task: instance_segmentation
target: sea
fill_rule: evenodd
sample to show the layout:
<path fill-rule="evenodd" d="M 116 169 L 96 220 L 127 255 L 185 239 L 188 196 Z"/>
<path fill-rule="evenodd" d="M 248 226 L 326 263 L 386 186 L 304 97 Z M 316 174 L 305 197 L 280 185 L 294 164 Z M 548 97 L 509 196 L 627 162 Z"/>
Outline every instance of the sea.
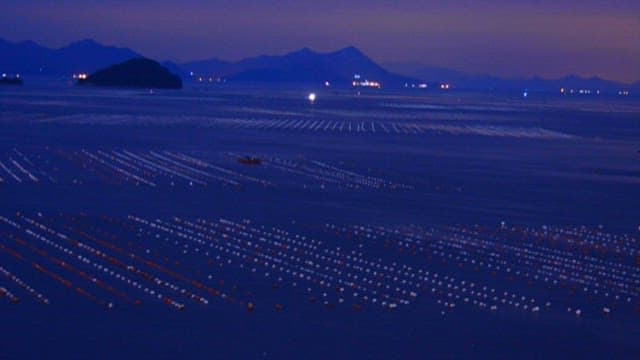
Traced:
<path fill-rule="evenodd" d="M 640 100 L 636 97 L 518 93 L 446 91 L 431 89 L 378 90 L 336 89 L 321 85 L 187 84 L 183 90 L 78 88 L 64 80 L 0 89 L 0 359 L 51 358 L 258 359 L 595 358 L 640 359 Z"/>

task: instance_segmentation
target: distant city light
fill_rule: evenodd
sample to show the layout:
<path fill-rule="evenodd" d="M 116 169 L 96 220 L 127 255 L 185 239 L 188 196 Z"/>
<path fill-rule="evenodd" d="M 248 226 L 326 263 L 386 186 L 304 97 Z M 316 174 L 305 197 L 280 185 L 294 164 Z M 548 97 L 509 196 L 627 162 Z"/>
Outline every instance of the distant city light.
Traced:
<path fill-rule="evenodd" d="M 451 86 L 451 85 L 447 83 L 442 83 L 444 84 L 440 84 L 440 89 L 445 90 L 449 90 Z"/>
<path fill-rule="evenodd" d="M 316 94 L 315 93 L 311 93 L 308 95 L 308 99 L 311 103 L 315 102 L 316 98 Z"/>
<path fill-rule="evenodd" d="M 331 86 L 330 85 L 330 82 L 329 81 L 325 81 L 324 85 L 327 87 Z"/>
<path fill-rule="evenodd" d="M 429 86 L 425 83 L 422 83 L 417 86 L 421 89 L 424 89 L 428 87 Z"/>
<path fill-rule="evenodd" d="M 523 97 L 526 98 L 528 97 L 528 91 L 525 90 L 523 93 Z"/>
<path fill-rule="evenodd" d="M 591 94 L 600 95 L 602 90 L 598 89 L 580 89 L 566 88 L 562 87 L 561 89 L 560 87 L 560 94 L 563 95 L 568 95 L 566 94 L 572 95 L 576 95 L 574 94 L 581 95 L 593 95 Z"/>
<path fill-rule="evenodd" d="M 375 81 L 371 81 L 364 79 L 366 80 L 358 81 L 353 80 L 352 85 L 354 87 L 367 87 L 379 89 L 381 88 L 381 84 L 379 82 Z"/>
<path fill-rule="evenodd" d="M 354 79 L 359 79 L 362 77 L 358 74 L 354 74 Z"/>

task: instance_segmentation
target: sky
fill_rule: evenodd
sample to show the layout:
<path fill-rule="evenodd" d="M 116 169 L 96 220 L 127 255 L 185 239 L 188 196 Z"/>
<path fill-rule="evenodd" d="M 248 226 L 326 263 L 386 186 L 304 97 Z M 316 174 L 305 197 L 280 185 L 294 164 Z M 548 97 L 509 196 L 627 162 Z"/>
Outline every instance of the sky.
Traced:
<path fill-rule="evenodd" d="M 200 0 L 4 0 L 0 14 L 0 37 L 12 41 L 32 40 L 49 47 L 60 47 L 77 40 L 91 38 L 104 44 L 129 47 L 146 56 L 161 60 L 185 61 L 215 58 L 230 60 L 264 54 L 283 54 L 306 46 L 318 51 L 331 51 L 353 44 L 379 63 L 410 63 L 450 68 L 467 72 L 508 77 L 541 76 L 549 78 L 567 75 L 596 76 L 624 82 L 640 81 L 640 0 L 523 0 L 448 1 L 410 0 L 318 0 L 314 1 Z"/>

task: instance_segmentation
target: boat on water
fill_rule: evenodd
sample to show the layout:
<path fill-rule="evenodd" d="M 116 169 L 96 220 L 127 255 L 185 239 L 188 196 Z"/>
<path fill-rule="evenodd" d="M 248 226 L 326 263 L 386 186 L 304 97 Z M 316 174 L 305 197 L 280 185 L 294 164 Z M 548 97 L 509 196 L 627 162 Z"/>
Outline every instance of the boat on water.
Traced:
<path fill-rule="evenodd" d="M 238 157 L 238 162 L 245 165 L 261 165 L 263 160 L 257 157 L 248 156 Z"/>
<path fill-rule="evenodd" d="M 17 74 L 13 76 L 8 75 L 4 72 L 0 78 L 0 85 L 19 85 L 17 86 L 23 85 L 23 81 L 20 76 L 21 75 Z"/>

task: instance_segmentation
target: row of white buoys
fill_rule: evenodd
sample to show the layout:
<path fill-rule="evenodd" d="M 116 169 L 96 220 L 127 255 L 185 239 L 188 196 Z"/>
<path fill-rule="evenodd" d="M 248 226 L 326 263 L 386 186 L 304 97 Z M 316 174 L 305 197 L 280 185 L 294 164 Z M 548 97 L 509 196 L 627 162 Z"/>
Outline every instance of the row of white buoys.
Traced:
<path fill-rule="evenodd" d="M 604 232 L 601 228 L 592 228 L 584 226 L 576 227 L 565 227 L 549 226 L 545 225 L 540 229 L 525 227 L 520 230 L 525 234 L 532 236 L 549 238 L 560 243 L 570 246 L 574 245 L 580 248 L 604 253 L 612 253 L 630 256 L 640 256 L 640 244 L 637 239 L 627 234 L 613 234 Z"/>
<path fill-rule="evenodd" d="M 35 176 L 22 165 L 22 164 L 11 157 L 10 160 L 12 164 L 30 180 L 35 183 L 39 182 L 39 179 Z"/>
<path fill-rule="evenodd" d="M 116 252 L 127 257 L 121 259 L 115 254 L 110 254 L 107 250 L 97 248 L 53 229 L 31 218 L 18 215 L 20 221 L 26 223 L 22 226 L 13 221 L 7 221 L 1 220 L 15 229 L 59 251 L 63 260 L 39 252 L 29 243 L 20 242 L 24 245 L 61 268 L 65 271 L 84 279 L 116 296 L 121 300 L 128 300 L 128 296 L 115 288 L 106 280 L 99 277 L 113 278 L 118 283 L 131 287 L 152 298 L 178 309 L 185 308 L 183 304 L 164 293 L 159 289 L 165 289 L 180 297 L 185 297 L 204 305 L 208 304 L 209 300 L 178 284 L 153 274 L 151 270 L 158 270 L 158 267 L 151 262 L 132 253 Z M 77 292 L 106 306 L 114 301 L 99 300 L 87 291 L 77 287 Z M 59 280 L 64 278 L 57 274 L 39 265 L 37 270 Z M 174 274 L 175 278 L 188 283 L 198 289 L 198 282 L 191 282 L 186 278 Z M 93 269 L 93 275 L 79 269 L 87 266 Z M 101 243 L 96 239 L 96 245 L 106 245 L 108 249 L 119 250 L 105 243 Z M 127 262 L 128 258 L 139 262 L 141 267 Z M 71 281 L 64 279 L 62 283 L 70 286 Z M 61 241 L 55 241 L 47 235 L 52 235 Z M 150 267 L 150 270 L 143 270 L 141 266 Z"/>
<path fill-rule="evenodd" d="M 195 291 L 204 291 L 212 295 L 221 297 L 228 301 L 236 301 L 217 289 L 206 286 L 201 282 L 176 270 L 173 270 L 155 262 L 131 250 L 127 251 L 117 246 L 111 242 L 97 239 L 91 239 L 95 242 L 105 246 L 120 254 L 122 254 L 140 264 L 170 277 L 178 281 L 189 285 L 193 287 L 193 291 L 173 285 L 170 287 L 181 294 L 193 300 L 205 305 L 209 303 L 209 300 L 196 294 Z M 144 233 L 143 228 L 138 228 L 127 221 L 120 221 L 115 219 L 105 218 L 110 227 L 117 226 L 123 227 L 129 231 L 134 231 L 138 237 L 143 237 Z M 155 225 L 157 224 L 134 216 L 129 216 L 128 219 L 149 225 Z M 148 248 L 144 249 L 138 245 L 139 250 L 144 252 L 145 256 L 149 256 L 153 252 L 157 257 L 159 252 Z M 161 239 L 157 233 L 152 239 Z M 98 228 L 90 228 L 89 231 L 93 230 L 99 232 Z M 170 262 L 168 257 L 164 257 L 164 261 Z M 164 237 L 163 240 L 170 241 L 169 237 Z M 110 239 L 118 238 L 114 235 L 111 235 Z M 183 248 L 188 250 L 188 245 Z M 175 264 L 180 264 L 176 259 Z M 128 247 L 131 247 L 131 243 L 129 243 Z M 85 234 L 85 238 L 92 238 L 86 236 Z M 177 245 L 177 241 L 173 242 Z M 196 249 L 196 252 L 200 250 Z"/>
<path fill-rule="evenodd" d="M 82 184 L 86 182 L 86 171 L 102 180 L 115 185 L 129 184 L 154 187 L 162 185 L 178 186 L 183 185 L 193 186 L 197 185 L 204 186 L 214 183 L 232 186 L 238 186 L 248 183 L 259 184 L 265 186 L 275 185 L 282 181 L 281 178 L 270 181 L 263 177 L 268 174 L 263 169 L 242 171 L 223 166 L 175 151 L 158 151 L 154 150 L 138 151 L 123 149 L 108 150 L 104 149 L 84 149 L 77 151 L 58 150 L 57 154 L 75 163 L 83 172 L 74 175 L 73 184 Z M 373 176 L 340 166 L 313 159 L 298 158 L 294 159 L 283 159 L 276 157 L 266 157 L 263 159 L 264 168 L 273 169 L 311 181 L 302 181 L 304 187 L 319 187 L 323 189 L 328 186 L 333 186 L 350 189 L 398 189 L 413 190 L 413 186 L 394 181 L 378 176 Z M 53 182 L 58 182 L 37 166 L 24 154 L 15 149 L 11 156 L 7 161 L 0 160 L 0 182 L 14 181 L 18 183 L 27 182 L 40 182 L 40 176 Z M 230 154 L 235 160 L 242 155 Z M 54 168 L 58 171 L 58 164 L 53 164 Z M 35 171 L 29 171 L 30 166 Z M 302 182 L 296 182 L 297 187 Z"/>
<path fill-rule="evenodd" d="M 97 155 L 101 156 L 107 160 L 114 162 L 123 167 L 129 169 L 128 171 L 138 175 L 134 175 L 133 179 L 144 184 L 151 186 L 156 186 L 151 179 L 147 178 L 150 174 L 144 169 L 121 158 L 118 153 L 114 151 L 113 154 L 100 150 L 96 150 Z"/>
<path fill-rule="evenodd" d="M 82 166 L 91 169 L 98 165 L 106 168 L 122 177 L 125 182 L 153 186 L 164 184 L 175 186 L 182 184 L 206 186 L 213 182 L 231 186 L 238 186 L 244 183 L 252 183 L 266 186 L 273 185 L 269 182 L 255 176 L 247 175 L 176 151 L 135 151 L 124 149 L 118 150 L 97 150 L 93 151 L 83 150 L 80 154 L 88 158 L 89 162 L 80 158 Z"/>
<path fill-rule="evenodd" d="M 130 172 L 117 165 L 97 156 L 86 150 L 82 150 L 81 153 L 86 156 L 95 161 L 111 169 L 124 176 L 125 178 L 134 180 L 140 183 L 150 186 L 155 187 L 155 183 L 152 182 Z"/>
<path fill-rule="evenodd" d="M 527 265 L 531 271 L 537 270 L 530 265 L 535 265 L 539 268 L 538 272 L 541 276 L 524 273 L 535 280 L 552 281 L 554 285 L 561 283 L 568 283 L 587 294 L 602 295 L 606 298 L 610 297 L 609 292 L 637 296 L 637 285 L 635 290 L 633 284 L 637 282 L 623 276 L 615 270 L 615 266 L 604 266 L 601 264 L 608 262 L 603 260 L 565 252 L 567 251 L 546 248 L 538 243 L 533 249 L 533 245 L 523 242 L 524 249 L 519 248 L 521 261 L 519 263 Z M 611 299 L 620 300 L 620 295 L 611 295 Z M 627 298 L 628 303 L 632 298 Z"/>
<path fill-rule="evenodd" d="M 249 288 L 257 285 L 261 292 L 271 283 L 274 292 L 285 286 L 330 310 L 338 306 L 351 306 L 357 311 L 365 305 L 375 308 L 393 310 L 427 301 L 437 304 L 444 314 L 465 307 L 486 311 L 519 311 L 533 314 L 561 309 L 563 305 L 576 316 L 619 313 L 619 307 L 636 299 L 637 289 L 633 268 L 614 266 L 611 275 L 603 272 L 614 259 L 582 254 L 579 249 L 550 246 L 530 228 L 524 238 L 522 229 L 504 226 L 497 230 L 480 227 L 445 226 L 424 229 L 418 226 L 396 227 L 324 224 L 313 236 L 287 228 L 254 224 L 248 220 L 236 221 L 228 219 L 209 220 L 174 217 L 167 219 L 151 219 L 133 215 L 121 220 L 103 217 L 97 224 L 83 215 L 78 218 L 33 218 L 18 214 L 15 220 L 0 216 L 0 223 L 54 250 L 50 255 L 40 255 L 63 271 L 57 274 L 39 264 L 37 270 L 64 284 L 71 284 L 71 280 L 60 277 L 66 274 L 84 279 L 110 293 L 101 299 L 78 287 L 76 292 L 108 307 L 116 306 L 114 300 L 125 300 L 107 286 L 137 289 L 136 293 L 181 309 L 185 305 L 173 299 L 185 298 L 206 306 L 208 299 L 197 293 L 206 292 L 231 302 L 238 302 L 227 293 L 210 288 L 222 272 L 243 272 L 248 277 L 232 278 L 241 282 L 233 286 L 232 293 L 236 294 L 238 285 Z M 19 245 L 39 254 L 32 244 L 10 235 Z M 247 305 L 250 312 L 256 308 L 252 294 Z M 152 258 L 163 259 L 168 265 L 157 264 Z M 281 303 L 276 303 L 276 311 L 286 309 Z M 585 296 L 573 296 L 574 292 L 583 292 Z M 120 247 L 119 243 L 127 243 L 128 249 Z M 179 261 L 189 265 L 181 268 Z"/>
<path fill-rule="evenodd" d="M 300 158 L 295 160 L 289 159 L 282 159 L 277 157 L 273 157 L 265 160 L 265 165 L 290 174 L 297 175 L 314 180 L 316 182 L 325 185 L 333 185 L 346 188 L 355 189 L 361 188 L 380 189 L 414 189 L 412 186 L 377 177 L 361 174 L 353 170 L 343 168 L 317 160 Z"/>
<path fill-rule="evenodd" d="M 341 272 L 332 271 L 332 267 L 320 265 L 322 260 L 326 261 L 330 258 L 326 255 L 309 252 L 300 252 L 304 247 L 296 248 L 292 247 L 287 249 L 287 245 L 295 245 L 295 240 L 278 235 L 280 240 L 269 239 L 270 235 L 265 233 L 257 237 L 256 229 L 242 230 L 233 223 L 225 220 L 224 225 L 217 229 L 223 231 L 216 233 L 218 239 L 209 237 L 204 234 L 197 234 L 202 227 L 182 219 L 181 224 L 191 226 L 195 231 L 188 231 L 184 229 L 180 231 L 172 230 L 166 227 L 164 231 L 174 231 L 175 235 L 196 242 L 201 245 L 207 241 L 212 241 L 209 248 L 218 250 L 216 257 L 218 261 L 220 254 L 234 257 L 241 262 L 247 262 L 249 258 L 253 258 L 252 269 L 258 266 L 265 268 L 265 277 L 274 276 L 270 273 L 285 275 L 292 278 L 292 284 L 306 281 L 318 286 L 328 289 L 333 289 L 334 284 L 342 285 L 342 289 L 356 285 L 351 281 L 347 281 L 337 277 Z M 314 262 L 289 253 L 288 249 L 293 250 L 296 254 L 313 256 Z M 351 276 L 357 281 L 358 276 L 350 273 L 346 276 Z M 321 295 L 324 299 L 328 294 L 325 290 Z M 364 295 L 363 298 L 373 298 L 374 296 Z M 360 292 L 368 292 L 362 286 Z M 340 303 L 340 299 L 333 299 Z M 213 243 L 215 240 L 218 244 Z"/>
<path fill-rule="evenodd" d="M 14 249 L 10 249 L 9 251 L 14 257 L 20 261 L 29 263 L 36 271 L 50 278 L 56 282 L 71 290 L 75 290 L 75 293 L 83 296 L 92 302 L 103 303 L 105 302 L 99 299 L 88 291 L 77 285 L 72 281 L 59 273 L 55 272 L 33 260 L 28 260 L 25 256 Z M 70 265 L 54 257 L 27 243 L 23 239 L 16 238 L 16 243 L 22 246 L 27 247 L 30 251 L 39 255 L 55 265 L 64 268 L 69 269 Z M 42 297 L 37 300 L 48 305 L 48 300 Z M 9 250 L 6 245 L 1 245 L 0 248 L 5 251 Z M 9 238 L 14 238 L 13 234 L 9 234 Z"/>
<path fill-rule="evenodd" d="M 218 175 L 210 175 L 224 182 L 228 182 L 237 185 L 239 181 L 244 181 L 256 183 L 263 185 L 272 185 L 271 183 L 265 180 L 257 178 L 256 177 L 247 175 L 204 161 L 185 154 L 175 152 L 165 151 L 162 153 L 173 158 L 204 169 L 214 171 L 218 173 Z"/>
<path fill-rule="evenodd" d="M 37 176 L 41 176 L 44 178 L 56 182 L 42 168 L 38 166 L 24 153 L 15 148 L 9 152 L 3 157 L 0 153 L 0 183 L 9 182 L 24 183 L 22 182 L 33 183 L 38 183 L 42 180 Z"/>
<path fill-rule="evenodd" d="M 480 254 L 485 260 L 477 262 L 479 266 L 485 265 L 494 270 L 504 270 L 509 273 L 513 272 L 506 260 L 517 262 L 510 265 L 514 268 L 513 274 L 523 275 L 532 279 L 548 282 L 551 277 L 556 285 L 559 278 L 571 281 L 577 284 L 591 284 L 597 288 L 603 284 L 618 285 L 617 291 L 627 294 L 636 296 L 637 292 L 628 284 L 638 283 L 634 279 L 621 275 L 614 265 L 602 266 L 603 260 L 595 260 L 591 257 L 576 258 L 575 254 L 568 254 L 564 251 L 551 249 L 542 246 L 524 242 L 514 245 L 502 243 L 498 245 L 493 241 L 483 240 L 481 234 L 471 233 L 467 235 L 445 233 L 438 234 L 439 238 L 434 238 L 431 242 L 440 244 L 442 248 L 458 243 L 465 248 L 471 247 L 475 249 L 476 259 Z M 500 251 L 514 256 L 502 256 L 494 250 L 499 247 Z M 525 267 L 525 271 L 515 270 L 516 266 Z M 596 295 L 599 290 L 595 290 Z"/>
<path fill-rule="evenodd" d="M 388 123 L 376 121 L 366 121 L 312 119 L 282 119 L 278 120 L 270 119 L 247 119 L 239 118 L 237 119 L 221 119 L 217 123 L 224 126 L 235 128 L 269 130 L 284 130 L 321 132 L 327 132 L 363 134 L 375 134 L 376 132 L 383 131 L 388 134 L 417 134 L 426 133 L 421 124 L 414 123 L 392 122 Z"/>
<path fill-rule="evenodd" d="M 9 168 L 0 160 L 0 169 L 4 170 L 9 176 L 17 182 L 20 183 L 22 183 L 22 179 L 18 176 Z"/>
<path fill-rule="evenodd" d="M 190 185 L 197 184 L 205 186 L 206 182 L 196 179 L 196 177 L 186 173 L 182 170 L 173 168 L 173 167 L 167 165 L 160 161 L 150 159 L 147 155 L 141 153 L 137 153 L 137 154 L 127 150 L 123 150 L 122 153 L 129 157 L 129 159 L 149 168 L 158 170 L 167 174 L 170 176 L 175 176 L 183 179 L 187 181 Z"/>
<path fill-rule="evenodd" d="M 13 152 L 29 166 L 32 170 L 40 175 L 40 179 L 45 180 L 45 179 L 54 184 L 58 182 L 51 171 L 55 172 L 58 169 L 54 166 L 50 166 L 52 165 L 49 157 L 50 155 L 50 147 L 45 147 L 39 151 L 33 151 L 28 153 L 31 158 L 27 156 L 27 152 L 20 151 L 14 147 Z M 33 161 L 32 159 L 38 159 Z"/>
<path fill-rule="evenodd" d="M 396 188 L 413 189 L 413 187 L 408 185 L 393 182 L 393 181 L 367 175 L 363 175 L 353 171 L 340 168 L 336 166 L 316 160 L 308 160 L 313 164 L 333 172 L 334 176 L 346 181 L 350 181 L 363 186 L 374 188 L 381 188 L 385 187 L 392 188 Z"/>
<path fill-rule="evenodd" d="M 385 239 L 385 244 L 389 244 L 390 239 L 394 247 L 425 256 L 437 257 L 450 264 L 461 267 L 464 263 L 469 269 L 482 269 L 492 274 L 501 273 L 508 277 L 524 278 L 541 285 L 557 288 L 569 288 L 571 294 L 580 291 L 606 308 L 610 314 L 612 306 L 632 303 L 638 296 L 640 282 L 637 280 L 638 270 L 628 265 L 621 265 L 608 258 L 603 259 L 583 254 L 579 248 L 571 251 L 561 248 L 555 248 L 539 243 L 540 238 L 523 239 L 519 229 L 502 226 L 501 232 L 494 234 L 481 228 L 445 227 L 437 229 L 422 229 L 416 226 L 400 230 L 381 227 L 374 228 L 359 226 L 343 227 L 327 224 L 327 230 L 339 234 L 351 234 L 360 242 L 375 244 L 377 239 Z M 584 300 L 572 297 L 570 301 L 577 302 Z"/>
<path fill-rule="evenodd" d="M 62 255 L 65 256 L 66 260 L 61 260 L 45 253 L 36 251 L 33 246 L 23 242 L 23 245 L 30 248 L 35 251 L 42 257 L 62 267 L 67 271 L 79 275 L 92 284 L 100 286 L 103 282 L 100 278 L 100 274 L 109 275 L 116 278 L 121 278 L 126 281 L 126 277 L 122 276 L 116 272 L 109 270 L 109 267 L 104 266 L 77 252 L 72 249 L 58 243 L 45 236 L 33 231 L 25 228 L 25 233 L 47 245 L 52 247 L 63 253 Z M 91 265 L 97 270 L 97 274 L 90 276 L 81 276 L 85 273 L 78 270 L 70 264 L 75 262 L 81 266 Z M 47 270 L 40 265 L 37 269 L 41 272 L 51 276 L 53 273 Z M 61 282 L 67 287 L 71 287 L 73 281 L 65 280 Z M 56 274 L 53 277 L 60 281 L 62 275 Z M 89 293 L 80 289 L 79 293 L 86 296 Z M 93 295 L 87 296 L 92 300 L 96 300 Z M 103 300 L 99 302 L 106 305 L 107 301 Z M 24 219 L 29 221 L 30 219 Z"/>
<path fill-rule="evenodd" d="M 124 270 L 124 269 L 150 281 L 160 287 L 172 292 L 177 296 L 185 297 L 200 304 L 207 305 L 210 301 L 202 296 L 196 294 L 195 291 L 190 290 L 175 281 L 155 275 L 154 272 L 158 272 L 180 282 L 183 282 L 196 288 L 201 288 L 200 284 L 194 280 L 176 273 L 159 265 L 152 261 L 130 251 L 126 251 L 111 243 L 105 242 L 85 233 L 78 232 L 79 236 L 98 245 L 106 247 L 125 258 L 124 260 L 119 260 L 113 255 L 107 257 L 111 263 Z M 148 292 L 152 295 L 156 295 L 156 291 L 150 289 Z M 128 260 L 132 260 L 139 265 L 132 263 L 124 263 Z M 166 302 L 168 297 L 164 296 L 159 298 Z"/>
<path fill-rule="evenodd" d="M 362 115 L 370 119 L 362 120 L 338 118 L 329 119 L 299 118 L 292 119 L 248 118 L 227 118 L 216 121 L 217 125 L 234 128 L 264 130 L 289 131 L 324 132 L 330 132 L 356 134 L 377 134 L 379 128 L 386 134 L 409 135 L 432 134 L 468 135 L 476 136 L 539 139 L 568 139 L 573 137 L 572 135 L 537 127 L 522 127 L 495 125 L 476 125 L 466 124 L 462 125 L 433 122 L 391 121 L 370 121 L 371 115 Z"/>
<path fill-rule="evenodd" d="M 11 291 L 6 288 L 2 286 L 0 286 L 0 297 L 6 296 L 11 302 L 15 304 L 19 303 L 19 298 L 12 293 Z"/>
<path fill-rule="evenodd" d="M 539 242 L 542 240 L 547 242 L 534 244 L 532 240 L 519 242 L 519 246 L 524 247 L 524 252 L 533 262 L 536 257 L 542 262 L 546 261 L 545 268 L 563 271 L 566 277 L 570 278 L 577 283 L 594 287 L 609 287 L 613 290 L 629 295 L 637 296 L 640 290 L 640 271 L 637 267 L 609 257 L 589 250 L 591 246 L 587 244 L 586 247 L 577 243 L 572 244 L 570 249 L 563 246 L 552 246 L 557 244 L 557 240 L 547 240 L 539 234 L 532 239 Z M 521 228 L 512 228 L 511 232 L 522 233 Z"/>
<path fill-rule="evenodd" d="M 161 183 L 167 183 L 174 186 L 178 183 L 185 183 L 191 186 L 197 185 L 206 186 L 210 180 L 229 185 L 239 186 L 238 180 L 228 174 L 222 175 L 212 174 L 201 166 L 196 166 L 193 161 L 187 160 L 185 155 L 178 153 L 150 151 L 138 152 L 123 149 L 110 151 L 102 150 L 91 151 L 83 150 L 79 153 L 95 164 L 80 159 L 84 167 L 92 168 L 99 165 L 121 176 L 125 181 L 154 187 Z"/>
<path fill-rule="evenodd" d="M 162 224 L 166 233 L 196 242 L 200 247 L 211 241 L 210 248 L 219 250 L 215 258 L 221 261 L 220 254 L 235 257 L 241 268 L 243 262 L 251 265 L 251 271 L 255 272 L 257 266 L 262 267 L 267 277 L 279 274 L 278 281 L 289 278 L 293 287 L 299 286 L 301 282 L 309 283 L 308 291 L 311 299 L 320 299 L 329 307 L 345 303 L 345 299 L 350 299 L 357 304 L 366 302 L 391 309 L 414 302 L 426 286 L 433 295 L 440 298 L 440 303 L 449 311 L 456 307 L 456 302 L 484 309 L 497 309 L 499 305 L 537 313 L 541 308 L 533 298 L 506 292 L 500 298 L 494 288 L 478 285 L 474 283 L 431 272 L 394 262 L 387 264 L 380 259 L 370 260 L 362 257 L 354 251 L 345 253 L 322 246 L 310 239 L 292 236 L 284 230 L 270 231 L 263 228 L 250 227 L 247 223 L 240 223 L 222 219 L 219 225 L 199 220 L 197 224 L 180 219 L 180 225 L 174 226 L 158 220 L 153 221 Z M 313 295 L 313 288 L 320 286 L 319 295 Z M 334 286 L 338 286 L 338 292 L 333 296 Z M 316 248 L 308 248 L 309 243 Z"/>
<path fill-rule="evenodd" d="M 31 286 L 26 283 L 20 278 L 9 271 L 5 267 L 0 266 L 0 273 L 17 284 L 18 286 L 22 288 L 39 302 L 45 304 L 49 304 L 49 301 L 44 295 L 37 291 Z"/>

